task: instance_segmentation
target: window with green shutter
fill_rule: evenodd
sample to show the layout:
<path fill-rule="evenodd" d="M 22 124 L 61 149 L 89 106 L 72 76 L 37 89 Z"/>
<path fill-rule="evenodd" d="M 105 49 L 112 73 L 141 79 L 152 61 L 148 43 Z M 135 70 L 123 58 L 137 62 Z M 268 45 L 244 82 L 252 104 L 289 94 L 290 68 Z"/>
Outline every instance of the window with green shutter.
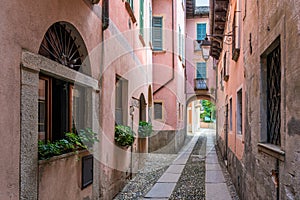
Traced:
<path fill-rule="evenodd" d="M 162 30 L 162 17 L 153 17 L 153 22 L 152 20 L 153 25 L 153 29 L 152 30 L 153 34 L 152 35 L 152 40 L 153 50 L 155 51 L 159 51 L 163 49 L 162 44 L 163 43 L 162 38 L 163 35 Z"/>
<path fill-rule="evenodd" d="M 207 78 L 206 75 L 206 63 L 204 62 L 200 62 L 202 63 L 197 63 L 197 69 L 196 78 Z"/>
<path fill-rule="evenodd" d="M 144 36 L 144 0 L 140 0 L 140 12 L 139 10 L 140 14 L 140 23 L 139 21 L 140 25 L 140 35 Z"/>
<path fill-rule="evenodd" d="M 199 23 L 201 24 L 197 24 L 197 40 L 204 40 L 206 36 L 206 24 L 204 23 Z"/>

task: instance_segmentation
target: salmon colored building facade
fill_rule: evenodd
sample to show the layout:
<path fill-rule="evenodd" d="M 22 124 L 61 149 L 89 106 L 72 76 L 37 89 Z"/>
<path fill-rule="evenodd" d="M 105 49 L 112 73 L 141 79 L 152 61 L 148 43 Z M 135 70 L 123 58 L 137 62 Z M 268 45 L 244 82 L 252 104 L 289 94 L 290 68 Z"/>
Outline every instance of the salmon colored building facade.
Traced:
<path fill-rule="evenodd" d="M 174 132 L 180 130 L 179 139 L 174 140 L 178 150 L 185 139 L 183 117 L 183 112 L 185 103 L 184 86 L 184 64 L 183 60 L 184 38 L 175 34 L 170 44 L 164 43 L 164 47 L 172 47 L 164 55 L 154 51 L 153 34 L 157 40 L 159 35 L 151 29 L 153 25 L 152 14 L 164 16 L 164 27 L 171 30 L 185 32 L 184 5 L 175 1 L 152 1 L 148 0 L 130 1 L 87 1 L 42 1 L 38 2 L 24 1 L 10 1 L 3 4 L 1 12 L 1 23 L 0 52 L 4 59 L 2 63 L 0 88 L 1 121 L 0 125 L 3 138 L 0 143 L 3 154 L 0 163 L 0 199 L 62 199 L 112 199 L 123 187 L 126 181 L 142 166 L 140 153 L 147 153 L 151 146 L 162 147 L 157 141 L 146 138 L 139 138 L 137 134 L 139 121 L 153 121 L 154 127 L 159 123 L 157 130 L 161 130 L 161 122 L 155 123 L 154 116 L 155 98 L 166 101 L 165 124 Z M 44 160 L 39 160 L 38 141 L 56 141 L 64 138 L 64 133 L 90 127 L 97 135 L 99 142 L 95 143 L 91 151 L 79 151 L 78 154 L 67 153 Z M 121 147 L 115 144 L 115 128 L 117 124 L 128 126 L 135 132 L 135 140 L 133 146 Z M 154 93 L 172 74 L 172 66 L 174 66 L 174 81 L 166 87 Z M 163 64 L 169 73 L 163 74 L 154 67 L 153 63 Z M 165 100 L 158 96 L 162 93 L 171 96 Z M 158 132 L 154 136 L 159 139 L 164 134 Z M 181 45 L 181 57 L 176 53 Z M 167 106 L 175 106 L 175 111 Z M 169 35 L 164 35 L 169 39 Z"/>
<path fill-rule="evenodd" d="M 211 31 L 217 40 L 212 41 L 211 56 L 218 60 L 217 103 L 218 110 L 217 115 L 217 143 L 221 152 L 240 198 L 241 199 L 300 199 L 299 187 L 299 139 L 299 108 L 298 104 L 299 94 L 299 80 L 295 77 L 299 77 L 299 27 L 300 21 L 298 16 L 299 10 L 299 1 L 278 0 L 252 2 L 243 0 L 234 0 L 226 1 L 210 0 L 212 13 L 210 17 L 211 23 Z"/>

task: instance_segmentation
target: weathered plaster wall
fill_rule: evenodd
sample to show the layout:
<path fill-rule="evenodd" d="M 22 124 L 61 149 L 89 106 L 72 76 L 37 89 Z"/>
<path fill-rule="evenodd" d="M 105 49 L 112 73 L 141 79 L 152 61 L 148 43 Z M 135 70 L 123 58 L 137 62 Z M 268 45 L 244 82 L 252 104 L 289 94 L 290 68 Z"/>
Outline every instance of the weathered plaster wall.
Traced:
<path fill-rule="evenodd" d="M 24 1 L 14 1 L 4 2 L 0 13 L 1 20 L 0 53 L 5 59 L 2 62 L 2 66 L 0 76 L 0 106 L 3 107 L 0 118 L 0 123 L 1 131 L 2 140 L 0 141 L 1 151 L 5 156 L 1 156 L 0 167 L 0 199 L 17 199 L 22 198 L 19 193 L 20 171 L 20 134 L 20 100 L 21 96 L 20 91 L 20 66 L 22 49 L 26 49 L 32 52 L 37 53 L 43 37 L 48 28 L 54 23 L 58 21 L 66 21 L 72 24 L 78 29 L 82 36 L 89 52 L 98 45 L 101 39 L 101 22 L 99 10 L 99 6 L 92 7 L 88 2 L 80 1 L 61 1 L 57 0 L 53 1 L 44 1 L 34 2 L 26 0 Z M 98 77 L 99 69 L 96 67 L 92 69 L 92 77 Z M 90 34 L 95 32 L 99 34 Z"/>
<path fill-rule="evenodd" d="M 299 82 L 297 78 L 299 75 L 299 58 L 300 50 L 298 46 L 300 29 L 299 10 L 300 6 L 298 2 L 288 0 L 284 1 L 271 0 L 266 2 L 259 1 L 252 3 L 242 1 L 243 33 L 243 54 L 245 82 L 244 86 L 245 90 L 245 133 L 244 137 L 245 147 L 244 155 L 242 160 L 237 159 L 238 157 L 230 151 L 228 161 L 237 165 L 229 166 L 229 170 L 232 174 L 234 183 L 242 199 L 299 199 L 300 177 L 299 169 L 300 164 L 299 153 L 299 120 Z M 281 144 L 280 148 L 285 154 L 284 159 L 280 160 L 275 156 L 259 151 L 258 143 L 263 141 L 262 135 L 266 134 L 262 127 L 263 127 L 264 108 L 262 106 L 261 99 L 266 97 L 265 93 L 262 89 L 262 85 L 265 81 L 262 77 L 263 66 L 260 57 L 277 38 L 280 38 L 281 58 Z M 277 194 L 276 188 L 272 180 L 271 171 L 277 168 L 277 162 L 279 170 L 279 194 Z"/>
<path fill-rule="evenodd" d="M 134 14 L 137 21 L 134 24 L 125 7 L 125 2 L 121 1 L 110 1 L 110 24 L 108 28 L 104 33 L 103 56 L 103 68 L 101 76 L 102 80 L 101 87 L 101 98 L 100 102 L 101 112 L 100 126 L 102 130 L 101 151 L 100 160 L 103 173 L 101 178 L 101 194 L 104 199 L 112 199 L 122 188 L 131 171 L 137 167 L 139 157 L 134 157 L 131 163 L 131 148 L 125 149 L 116 146 L 114 140 L 115 118 L 115 82 L 117 74 L 126 80 L 128 90 L 123 98 L 126 101 L 123 106 L 124 117 L 125 119 L 124 125 L 131 126 L 136 134 L 137 132 L 139 117 L 139 109 L 138 100 L 143 93 L 147 104 L 149 99 L 148 89 L 152 84 L 152 66 L 151 51 L 149 45 L 149 36 L 146 28 L 144 33 L 145 47 L 139 38 L 139 3 L 135 0 L 134 9 Z M 150 1 L 144 1 L 145 27 L 149 26 L 147 16 L 149 17 L 149 7 Z M 140 151 L 138 141 L 136 138 L 132 151 L 135 153 Z M 130 116 L 130 107 L 134 109 Z"/>
<path fill-rule="evenodd" d="M 55 199 L 65 199 L 66 197 L 69 199 L 78 199 L 82 200 L 87 199 L 92 199 L 92 185 L 87 186 L 86 188 L 82 189 L 82 176 L 82 157 L 88 155 L 88 152 L 84 152 L 77 155 L 71 154 L 73 155 L 64 156 L 64 158 L 47 160 L 39 162 L 39 195 L 38 199 L 42 200 Z"/>

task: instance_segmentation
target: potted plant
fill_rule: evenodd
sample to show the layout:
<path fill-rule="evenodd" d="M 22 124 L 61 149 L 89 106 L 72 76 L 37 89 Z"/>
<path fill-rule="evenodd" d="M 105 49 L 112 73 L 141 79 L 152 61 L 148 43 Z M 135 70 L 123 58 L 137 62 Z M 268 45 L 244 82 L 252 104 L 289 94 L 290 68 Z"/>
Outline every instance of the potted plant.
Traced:
<path fill-rule="evenodd" d="M 139 124 L 138 133 L 139 137 L 143 138 L 147 137 L 151 135 L 153 130 L 152 129 L 152 124 L 148 122 L 144 121 L 140 121 Z"/>
<path fill-rule="evenodd" d="M 65 133 L 65 137 L 62 139 L 54 141 L 47 141 L 49 142 L 42 141 L 38 141 L 38 156 L 39 160 L 46 160 L 51 158 L 51 157 L 72 152 L 77 152 L 80 150 L 91 148 L 94 143 L 99 141 L 97 138 L 97 134 L 93 132 L 91 128 L 87 128 L 83 130 L 80 130 L 78 134 L 71 132 Z"/>
<path fill-rule="evenodd" d="M 115 128 L 115 142 L 120 146 L 127 147 L 132 145 L 134 141 L 134 135 L 132 129 L 128 126 L 120 125 L 116 125 Z"/>

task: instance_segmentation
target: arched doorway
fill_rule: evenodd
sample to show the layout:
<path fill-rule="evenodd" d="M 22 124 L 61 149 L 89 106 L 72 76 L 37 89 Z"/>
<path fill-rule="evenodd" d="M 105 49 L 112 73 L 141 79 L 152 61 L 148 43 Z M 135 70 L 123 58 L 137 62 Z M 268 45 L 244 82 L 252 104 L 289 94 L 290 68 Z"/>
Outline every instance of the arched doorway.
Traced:
<path fill-rule="evenodd" d="M 139 100 L 139 121 L 144 121 L 148 120 L 146 118 L 146 107 L 147 105 L 145 99 L 144 94 L 141 94 Z"/>
<path fill-rule="evenodd" d="M 213 97 L 208 95 L 197 95 L 190 97 L 187 102 L 186 119 L 187 132 L 193 134 L 198 132 L 202 129 L 208 128 L 209 129 L 215 129 L 216 125 L 216 119 L 215 112 L 216 114 L 216 109 Z"/>
<path fill-rule="evenodd" d="M 152 89 L 151 85 L 149 85 L 148 90 L 148 122 L 150 122 L 151 124 L 152 118 L 152 106 L 153 102 L 152 98 L 153 94 L 152 93 Z"/>

